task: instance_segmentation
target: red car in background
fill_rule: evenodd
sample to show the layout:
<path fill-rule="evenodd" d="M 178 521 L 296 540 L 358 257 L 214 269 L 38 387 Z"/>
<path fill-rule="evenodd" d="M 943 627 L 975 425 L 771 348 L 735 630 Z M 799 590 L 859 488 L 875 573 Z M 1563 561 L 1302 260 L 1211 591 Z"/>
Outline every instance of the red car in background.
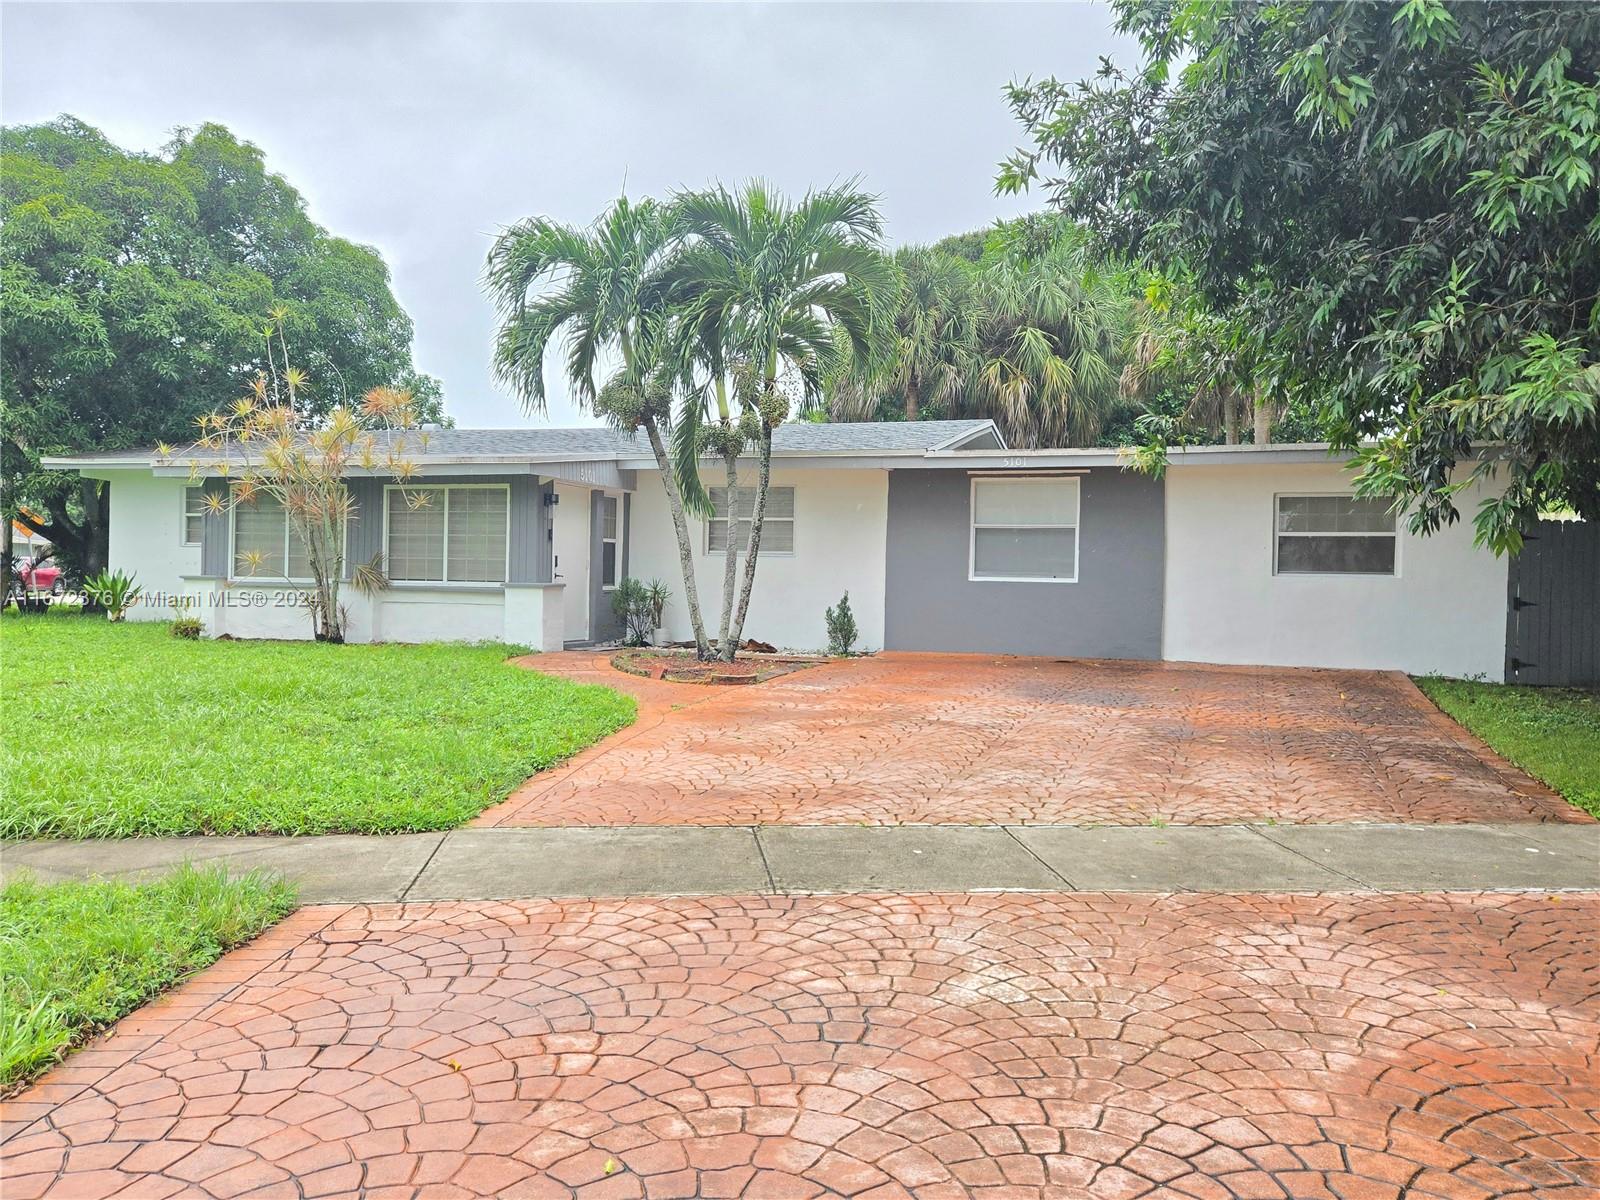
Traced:
<path fill-rule="evenodd" d="M 21 593 L 48 593 L 59 596 L 65 591 L 65 581 L 60 567 L 48 560 L 38 564 L 33 558 L 17 559 L 14 575 L 16 590 Z"/>

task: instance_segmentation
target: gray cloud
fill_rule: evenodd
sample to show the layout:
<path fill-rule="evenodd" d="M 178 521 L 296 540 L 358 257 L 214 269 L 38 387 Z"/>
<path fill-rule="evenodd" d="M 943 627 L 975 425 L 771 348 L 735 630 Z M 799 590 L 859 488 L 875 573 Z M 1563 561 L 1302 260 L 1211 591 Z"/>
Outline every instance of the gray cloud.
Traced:
<path fill-rule="evenodd" d="M 926 240 L 985 225 L 1039 203 L 992 197 L 994 166 L 1017 139 L 999 90 L 1008 79 L 1049 74 L 1076 78 L 1092 72 L 1101 53 L 1126 54 L 1105 8 L 1082 5 L 775 5 L 221 4 L 95 5 L 7 3 L 0 47 L 0 111 L 8 124 L 36 122 L 70 111 L 129 148 L 156 149 L 175 127 L 216 119 L 263 148 L 270 164 L 306 194 L 314 218 L 339 234 L 378 246 L 393 270 L 397 295 L 415 320 L 418 365 L 444 379 L 448 410 L 464 425 L 528 424 L 515 401 L 495 388 L 487 366 L 494 318 L 477 281 L 489 240 L 501 225 L 533 213 L 586 223 L 626 184 L 631 195 L 761 174 L 794 191 L 854 175 L 882 196 L 893 242 Z M 589 421 L 564 394 L 553 390 L 548 421 Z"/>

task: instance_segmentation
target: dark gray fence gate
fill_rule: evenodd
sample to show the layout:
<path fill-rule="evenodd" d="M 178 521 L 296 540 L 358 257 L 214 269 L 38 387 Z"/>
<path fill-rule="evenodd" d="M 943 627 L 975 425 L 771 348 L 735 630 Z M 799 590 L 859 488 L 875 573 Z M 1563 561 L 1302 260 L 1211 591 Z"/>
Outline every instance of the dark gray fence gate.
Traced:
<path fill-rule="evenodd" d="M 1600 687 L 1600 522 L 1539 521 L 1527 535 L 1523 551 L 1510 563 L 1506 680 L 1518 684 Z"/>

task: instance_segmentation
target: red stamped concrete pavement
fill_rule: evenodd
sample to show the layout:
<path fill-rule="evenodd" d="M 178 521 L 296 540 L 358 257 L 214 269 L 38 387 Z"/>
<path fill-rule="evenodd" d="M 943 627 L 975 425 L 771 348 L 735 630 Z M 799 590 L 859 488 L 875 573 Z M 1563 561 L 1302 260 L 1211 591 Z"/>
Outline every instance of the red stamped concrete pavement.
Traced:
<path fill-rule="evenodd" d="M 628 689 L 641 700 L 640 722 L 554 770 L 538 775 L 474 823 L 489 826 L 827 824 L 1148 824 L 1155 818 L 1182 824 L 1365 822 L 1440 823 L 1591 820 L 1499 758 L 1434 708 L 1402 674 L 950 655 L 889 654 L 814 667 L 761 685 L 718 688 L 643 680 L 611 669 L 604 655 L 584 653 L 529 657 L 525 666 Z"/>
<path fill-rule="evenodd" d="M 1158 1197 L 1383 1200 L 1387 1198 L 1595 1197 L 1600 1183 L 1600 895 L 1171 896 L 990 894 L 572 902 L 308 909 L 134 1018 L 8 1106 L 0 1161 L 7 1200 L 41 1197 L 650 1197 L 1084 1198 Z"/>

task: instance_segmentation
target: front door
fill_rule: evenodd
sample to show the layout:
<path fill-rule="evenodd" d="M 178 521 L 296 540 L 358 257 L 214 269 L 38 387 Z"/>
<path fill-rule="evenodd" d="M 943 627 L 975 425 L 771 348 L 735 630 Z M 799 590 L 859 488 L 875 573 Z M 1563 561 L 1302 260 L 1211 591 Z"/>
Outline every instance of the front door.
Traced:
<path fill-rule="evenodd" d="M 554 580 L 563 584 L 564 639 L 568 641 L 588 640 L 590 633 L 589 595 L 590 501 L 588 489 L 571 485 L 555 484 L 555 490 L 559 500 L 554 510 L 553 525 Z"/>

